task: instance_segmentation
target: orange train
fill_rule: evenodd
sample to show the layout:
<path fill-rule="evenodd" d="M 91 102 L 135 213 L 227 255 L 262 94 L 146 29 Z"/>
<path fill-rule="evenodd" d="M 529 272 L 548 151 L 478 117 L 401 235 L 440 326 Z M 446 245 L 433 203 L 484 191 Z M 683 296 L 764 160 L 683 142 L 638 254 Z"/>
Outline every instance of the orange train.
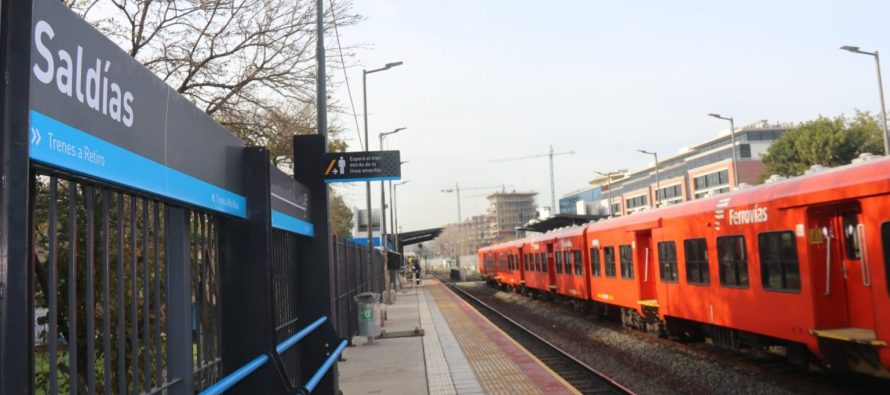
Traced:
<path fill-rule="evenodd" d="M 790 359 L 802 362 L 813 356 L 833 367 L 890 378 L 890 251 L 890 159 L 877 159 L 711 197 L 483 248 L 478 253 L 480 271 L 487 280 L 524 293 L 568 300 L 601 313 L 619 313 L 623 324 L 674 336 L 710 337 L 715 343 L 732 348 L 782 346 Z"/>

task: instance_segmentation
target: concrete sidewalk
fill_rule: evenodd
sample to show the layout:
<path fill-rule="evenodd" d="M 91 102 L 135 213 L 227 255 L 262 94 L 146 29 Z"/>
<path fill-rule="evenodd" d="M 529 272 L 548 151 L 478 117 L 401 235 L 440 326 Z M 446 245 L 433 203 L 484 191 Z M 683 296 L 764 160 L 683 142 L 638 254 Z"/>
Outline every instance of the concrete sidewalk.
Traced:
<path fill-rule="evenodd" d="M 366 337 L 353 337 L 353 346 L 346 349 L 343 354 L 344 361 L 338 363 L 340 382 L 340 389 L 345 395 L 362 394 L 428 394 L 428 387 L 423 343 L 424 338 L 415 331 L 421 329 L 421 304 L 426 305 L 421 286 L 405 283 L 402 291 L 397 293 L 396 302 L 391 305 L 381 305 L 381 310 L 385 309 L 387 319 L 382 328 L 384 337 L 369 344 Z"/>

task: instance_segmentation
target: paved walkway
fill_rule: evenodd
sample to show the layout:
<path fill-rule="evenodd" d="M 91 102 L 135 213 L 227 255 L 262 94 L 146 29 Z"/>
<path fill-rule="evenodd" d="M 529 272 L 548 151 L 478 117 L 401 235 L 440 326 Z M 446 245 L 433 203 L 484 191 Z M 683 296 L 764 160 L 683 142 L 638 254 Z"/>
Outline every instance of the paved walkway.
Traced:
<path fill-rule="evenodd" d="M 387 333 L 406 337 L 376 339 L 370 345 L 364 337 L 354 337 L 354 345 L 344 352 L 345 362 L 339 363 L 340 388 L 344 395 L 366 394 L 577 394 L 576 390 L 566 383 L 542 363 L 435 279 L 426 279 L 421 287 L 410 287 L 399 293 L 395 304 L 387 306 L 387 319 L 384 329 Z M 411 336 L 414 328 L 423 329 L 424 336 Z"/>

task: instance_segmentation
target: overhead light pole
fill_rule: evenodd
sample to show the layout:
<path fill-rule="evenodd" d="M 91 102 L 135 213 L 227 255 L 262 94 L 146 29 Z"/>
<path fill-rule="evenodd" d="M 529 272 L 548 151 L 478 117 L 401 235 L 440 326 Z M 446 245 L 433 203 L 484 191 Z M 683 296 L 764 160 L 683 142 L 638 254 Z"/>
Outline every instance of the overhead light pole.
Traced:
<path fill-rule="evenodd" d="M 459 184 L 457 181 L 455 184 L 455 188 L 443 189 L 442 188 L 441 192 L 448 193 L 456 193 L 458 219 L 457 224 L 458 227 L 459 241 L 462 236 L 461 232 L 462 223 L 462 219 L 460 197 L 460 189 Z M 460 268 L 460 251 L 456 256 L 456 260 L 457 268 Z"/>
<path fill-rule="evenodd" d="M 406 184 L 411 180 L 405 180 L 400 182 L 393 184 L 393 188 L 391 196 L 392 203 L 393 209 L 392 211 L 394 216 L 393 231 L 396 236 L 395 241 L 395 246 L 397 251 L 401 251 L 401 244 L 400 240 L 398 236 L 399 232 L 398 223 L 398 218 L 397 207 L 398 209 L 397 200 L 397 187 Z"/>
<path fill-rule="evenodd" d="M 613 171 L 606 173 L 600 172 L 595 170 L 594 173 L 607 177 L 608 189 L 608 212 L 610 217 L 613 216 L 612 201 L 613 196 L 612 195 L 612 183 L 611 183 L 613 175 L 621 174 L 620 171 Z"/>
<path fill-rule="evenodd" d="M 736 145 L 735 138 L 734 117 L 725 117 L 715 113 L 709 113 L 708 115 L 715 118 L 729 121 L 730 123 L 731 151 L 731 161 L 733 169 L 733 177 L 734 179 L 732 187 L 737 187 L 739 183 L 738 174 L 736 155 Z"/>
<path fill-rule="evenodd" d="M 362 71 L 363 104 L 364 126 L 364 133 L 365 151 L 368 152 L 370 145 L 368 134 L 368 112 L 367 89 L 366 81 L 369 74 L 384 71 L 403 64 L 403 62 L 399 61 L 397 62 L 387 63 L 383 67 L 376 69 Z M 368 262 L 371 262 L 371 252 L 373 248 L 372 220 L 371 191 L 370 181 L 366 181 L 366 194 L 367 224 L 368 228 L 367 231 L 369 252 L 368 253 Z M 384 219 L 381 216 L 381 221 Z"/>
<path fill-rule="evenodd" d="M 638 149 L 637 151 L 641 153 L 654 156 L 655 165 L 656 185 L 655 201 L 653 207 L 658 208 L 659 204 L 658 194 L 660 190 L 660 182 L 658 164 L 658 159 L 657 152 L 652 151 L 652 152 L 644 150 Z"/>
<path fill-rule="evenodd" d="M 396 223 L 394 215 L 394 210 L 390 210 L 390 225 L 393 230 L 392 234 L 398 237 L 398 228 L 396 227 Z M 393 200 L 394 190 L 392 180 L 388 181 L 388 186 L 390 193 L 390 202 L 391 202 L 390 206 L 392 207 L 396 206 Z M 408 161 L 401 161 L 400 166 L 410 162 Z"/>
<path fill-rule="evenodd" d="M 888 130 L 884 99 L 880 63 L 878 51 L 871 52 L 863 51 L 858 46 L 852 46 L 846 45 L 841 47 L 841 49 L 851 52 L 873 56 L 876 63 L 877 77 L 880 97 L 881 113 L 884 150 L 885 156 L 890 154 L 890 145 L 888 145 Z"/>
<path fill-rule="evenodd" d="M 384 181 L 380 180 L 381 202 L 381 244 L 384 251 L 388 250 L 387 249 L 386 238 L 387 234 L 386 219 L 386 207 L 385 192 Z M 394 134 L 406 129 L 405 127 L 400 127 L 390 132 L 380 133 L 379 136 L 379 144 L 381 152 L 384 149 L 383 144 L 384 139 L 386 136 Z"/>

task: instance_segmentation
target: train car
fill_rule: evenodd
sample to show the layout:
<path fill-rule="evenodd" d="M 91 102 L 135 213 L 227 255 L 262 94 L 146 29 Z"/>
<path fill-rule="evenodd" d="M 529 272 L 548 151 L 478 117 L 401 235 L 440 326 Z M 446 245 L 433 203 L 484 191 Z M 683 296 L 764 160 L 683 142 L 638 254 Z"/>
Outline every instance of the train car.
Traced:
<path fill-rule="evenodd" d="M 492 246 L 490 248 L 494 255 L 495 259 L 495 281 L 501 286 L 512 290 L 518 287 L 522 284 L 521 252 L 523 243 L 520 241 L 511 241 Z"/>
<path fill-rule="evenodd" d="M 556 239 L 553 244 L 554 266 L 553 276 L 557 294 L 573 298 L 585 300 L 589 299 L 589 264 L 587 250 L 587 242 L 585 236 L 585 227 L 579 226 L 555 231 L 549 235 Z"/>
<path fill-rule="evenodd" d="M 522 240 L 523 263 L 525 263 L 524 270 L 524 291 L 528 292 L 541 296 L 548 296 L 552 292 L 556 290 L 554 271 L 554 258 L 553 256 L 555 237 L 549 234 L 545 234 L 538 236 L 527 238 Z"/>
<path fill-rule="evenodd" d="M 805 357 L 807 349 L 833 366 L 889 378 L 890 356 L 890 288 L 890 160 L 883 159 L 839 168 L 589 225 L 586 230 L 590 256 L 592 300 L 621 307 L 624 321 L 649 324 L 653 313 L 670 333 L 705 333 L 716 343 L 729 347 L 781 345 L 792 358 Z"/>
<path fill-rule="evenodd" d="M 490 247 L 482 247 L 477 252 L 477 260 L 478 270 L 482 279 L 485 281 L 492 281 L 495 274 L 494 265 L 494 257 L 492 253 Z"/>

